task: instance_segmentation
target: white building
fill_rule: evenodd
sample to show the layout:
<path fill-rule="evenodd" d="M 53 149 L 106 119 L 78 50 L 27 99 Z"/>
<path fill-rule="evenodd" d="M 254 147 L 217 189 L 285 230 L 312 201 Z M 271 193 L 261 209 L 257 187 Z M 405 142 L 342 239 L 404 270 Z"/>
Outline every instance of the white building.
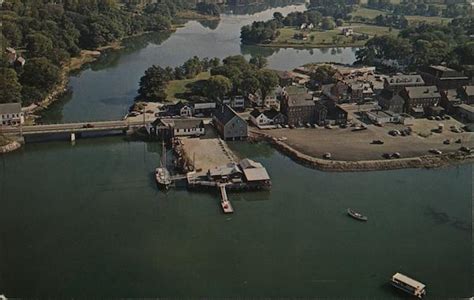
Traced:
<path fill-rule="evenodd" d="M 224 105 L 228 105 L 232 108 L 235 109 L 240 110 L 245 108 L 245 99 L 243 96 L 239 95 L 232 98 L 231 98 L 227 96 L 223 98 L 222 102 Z"/>
<path fill-rule="evenodd" d="M 19 125 L 24 123 L 24 114 L 21 109 L 21 104 L 19 103 L 8 103 L 4 104 L 0 104 L 0 126 L 14 126 Z"/>

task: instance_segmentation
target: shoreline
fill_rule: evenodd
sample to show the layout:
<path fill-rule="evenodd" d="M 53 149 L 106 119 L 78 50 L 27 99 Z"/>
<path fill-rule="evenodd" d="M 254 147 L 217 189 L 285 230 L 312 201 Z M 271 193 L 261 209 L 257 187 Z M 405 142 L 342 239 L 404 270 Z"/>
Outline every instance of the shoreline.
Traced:
<path fill-rule="evenodd" d="M 99 47 L 94 50 L 89 50 L 85 49 L 81 50 L 80 55 L 72 58 L 60 68 L 60 80 L 55 86 L 47 95 L 43 100 L 37 103 L 35 108 L 28 112 L 29 115 L 25 121 L 34 124 L 36 119 L 40 117 L 35 114 L 49 108 L 48 107 L 52 104 L 60 99 L 61 96 L 68 92 L 69 79 L 72 72 L 81 70 L 85 65 L 96 62 L 105 51 L 117 51 L 125 48 L 122 44 L 125 39 L 141 36 L 150 33 L 150 31 L 146 31 L 138 34 L 130 35 L 104 46 Z M 169 32 L 175 32 L 179 25 L 173 25 Z"/>
<path fill-rule="evenodd" d="M 263 141 L 268 143 L 284 155 L 303 166 L 327 172 L 364 172 L 381 171 L 405 169 L 419 169 L 423 168 L 428 169 L 440 168 L 458 164 L 474 162 L 474 155 L 461 155 L 454 153 L 450 153 L 442 155 L 427 155 L 415 157 L 387 160 L 365 160 L 355 161 L 327 160 L 318 158 L 305 154 L 285 143 L 273 137 L 263 133 L 259 133 L 252 131 L 249 134 L 250 141 Z"/>
<path fill-rule="evenodd" d="M 303 49 L 318 49 L 339 48 L 355 48 L 364 47 L 366 43 L 362 44 L 356 44 L 358 43 L 350 44 L 338 45 L 334 44 L 330 44 L 326 45 L 327 44 L 311 45 L 306 44 L 278 43 L 271 43 L 269 44 L 257 44 L 251 45 L 249 46 L 254 46 L 268 48 L 279 48 L 284 49 L 288 48 Z"/>

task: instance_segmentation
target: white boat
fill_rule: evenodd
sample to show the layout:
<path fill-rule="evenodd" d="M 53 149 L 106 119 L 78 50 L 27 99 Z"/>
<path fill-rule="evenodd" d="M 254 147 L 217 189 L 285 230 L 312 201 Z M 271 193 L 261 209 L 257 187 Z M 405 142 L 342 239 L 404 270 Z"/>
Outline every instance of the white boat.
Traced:
<path fill-rule="evenodd" d="M 420 282 L 400 273 L 397 273 L 392 276 L 391 280 L 391 284 L 395 287 L 413 296 L 415 296 L 421 299 L 422 297 L 426 295 L 426 286 Z"/>
<path fill-rule="evenodd" d="M 168 189 L 172 183 L 171 177 L 170 173 L 166 167 L 166 150 L 165 145 L 163 140 L 162 145 L 162 149 L 163 153 L 161 158 L 160 161 L 160 167 L 156 168 L 155 171 L 155 178 L 158 185 L 165 188 L 166 189 Z"/>

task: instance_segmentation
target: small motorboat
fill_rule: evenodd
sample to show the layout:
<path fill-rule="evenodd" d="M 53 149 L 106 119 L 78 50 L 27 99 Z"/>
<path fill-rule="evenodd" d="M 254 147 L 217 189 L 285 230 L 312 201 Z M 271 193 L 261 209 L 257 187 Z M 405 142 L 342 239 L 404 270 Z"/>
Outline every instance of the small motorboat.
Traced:
<path fill-rule="evenodd" d="M 347 210 L 348 215 L 360 221 L 367 221 L 368 219 L 367 217 L 349 208 Z"/>

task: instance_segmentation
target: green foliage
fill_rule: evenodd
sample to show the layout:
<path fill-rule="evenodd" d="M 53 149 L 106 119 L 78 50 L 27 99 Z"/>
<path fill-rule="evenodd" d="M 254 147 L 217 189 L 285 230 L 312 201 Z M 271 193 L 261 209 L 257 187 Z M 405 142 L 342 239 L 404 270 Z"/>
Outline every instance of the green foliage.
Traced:
<path fill-rule="evenodd" d="M 311 75 L 311 80 L 321 85 L 322 84 L 329 84 L 334 82 L 334 76 L 336 73 L 336 71 L 332 66 L 328 65 L 322 65 L 317 68 Z"/>
<path fill-rule="evenodd" d="M 216 76 L 211 76 L 206 82 L 204 89 L 203 94 L 209 98 L 214 99 L 214 100 L 221 99 L 226 95 L 232 90 L 232 83 L 230 79 L 224 76 L 220 75 L 214 75 Z"/>
<path fill-rule="evenodd" d="M 22 104 L 29 104 L 41 100 L 47 93 L 50 90 L 60 81 L 60 69 L 44 57 L 40 58 L 36 58 L 29 60 L 25 66 L 20 78 L 20 82 L 22 86 Z"/>
<path fill-rule="evenodd" d="M 21 86 L 18 80 L 17 74 L 13 69 L 9 68 L 0 68 L 0 103 L 4 103 L 21 102 Z"/>
<path fill-rule="evenodd" d="M 220 7 L 217 4 L 211 3 L 200 2 L 196 4 L 196 9 L 199 13 L 214 16 L 219 16 L 221 11 Z"/>
<path fill-rule="evenodd" d="M 456 19 L 447 25 L 421 24 L 417 26 L 412 26 L 400 32 L 399 37 L 387 36 L 377 36 L 368 41 L 366 47 L 358 50 L 356 55 L 359 62 L 370 64 L 375 63 L 377 59 L 394 60 L 406 65 L 411 69 L 432 64 L 439 64 L 445 62 L 453 66 L 459 66 L 462 64 L 472 64 L 472 46 L 469 42 L 469 36 L 473 31 L 473 22 L 469 17 L 464 19 Z"/>

